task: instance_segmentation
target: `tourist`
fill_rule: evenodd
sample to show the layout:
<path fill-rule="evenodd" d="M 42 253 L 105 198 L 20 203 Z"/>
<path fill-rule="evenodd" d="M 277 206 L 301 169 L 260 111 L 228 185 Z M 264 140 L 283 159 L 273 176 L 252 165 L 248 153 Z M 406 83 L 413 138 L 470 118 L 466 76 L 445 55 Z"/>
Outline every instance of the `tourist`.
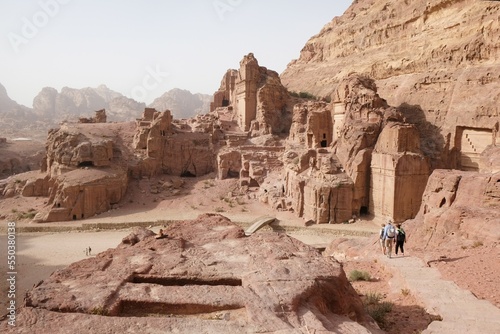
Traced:
<path fill-rule="evenodd" d="M 385 256 L 386 250 L 384 236 L 384 232 L 385 224 L 381 224 L 381 229 L 379 235 L 379 243 L 382 251 Z"/>
<path fill-rule="evenodd" d="M 391 258 L 392 246 L 393 248 L 394 240 L 396 235 L 396 231 L 394 225 L 393 227 L 392 222 L 390 219 L 384 229 L 384 237 L 386 249 L 386 255 L 390 258 Z"/>
<path fill-rule="evenodd" d="M 402 250 L 401 251 L 401 253 L 404 257 L 404 248 L 403 246 L 406 240 L 406 237 L 405 232 L 401 226 L 401 224 L 397 224 L 396 227 L 397 227 L 396 232 L 396 241 L 395 254 L 398 255 L 398 249 Z"/>

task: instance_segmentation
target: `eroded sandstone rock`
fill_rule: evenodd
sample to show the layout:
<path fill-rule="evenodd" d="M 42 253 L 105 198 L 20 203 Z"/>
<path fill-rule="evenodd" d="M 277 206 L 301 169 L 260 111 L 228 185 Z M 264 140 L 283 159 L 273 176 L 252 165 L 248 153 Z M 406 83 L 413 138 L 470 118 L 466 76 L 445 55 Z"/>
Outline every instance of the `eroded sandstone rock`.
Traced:
<path fill-rule="evenodd" d="M 458 248 L 471 246 L 475 242 L 498 242 L 500 238 L 500 187 L 500 173 L 484 173 L 466 172 L 454 170 L 435 170 L 430 177 L 424 192 L 420 209 L 415 219 L 408 222 L 412 240 L 417 248 L 436 247 L 441 245 Z"/>
<path fill-rule="evenodd" d="M 347 11 L 324 26 L 322 30 L 308 41 L 302 50 L 299 59 L 291 62 L 281 77 L 283 83 L 290 91 L 302 91 L 323 97 L 329 96 L 337 90 L 343 79 L 353 72 L 369 76 L 375 80 L 380 95 L 403 113 L 409 123 L 415 123 L 421 135 L 421 149 L 430 159 L 432 168 L 450 168 L 478 171 L 478 157 L 488 145 L 498 142 L 500 71 L 498 60 L 500 55 L 500 23 L 498 19 L 500 11 L 500 3 L 496 1 L 459 1 L 437 0 L 407 1 L 404 6 L 381 0 L 360 0 L 353 2 Z"/>
<path fill-rule="evenodd" d="M 245 237 L 242 229 L 220 215 L 202 215 L 198 219 L 169 225 L 165 231 L 168 237 L 157 239 L 152 232 L 139 228 L 129 236 L 115 249 L 110 249 L 92 258 L 77 262 L 55 273 L 27 293 L 24 307 L 18 311 L 17 330 L 39 332 L 64 328 L 66 332 L 97 329 L 101 332 L 113 331 L 208 333 L 245 333 L 252 332 L 281 333 L 301 333 L 307 323 L 307 331 L 350 333 L 380 333 L 373 321 L 365 313 L 361 301 L 349 283 L 340 265 L 331 258 L 323 257 L 314 249 L 286 235 L 269 232 Z M 0 326 L 3 330 L 7 326 L 4 321 Z"/>
<path fill-rule="evenodd" d="M 214 101 L 211 105 L 211 112 L 221 107 L 231 107 L 234 112 L 234 117 L 239 127 L 242 131 L 249 132 L 254 136 L 269 134 L 287 132 L 291 123 L 289 102 L 290 98 L 287 90 L 283 86 L 277 73 L 259 65 L 257 60 L 251 52 L 241 60 L 239 70 L 228 70 L 222 79 L 220 88 L 214 95 Z"/>

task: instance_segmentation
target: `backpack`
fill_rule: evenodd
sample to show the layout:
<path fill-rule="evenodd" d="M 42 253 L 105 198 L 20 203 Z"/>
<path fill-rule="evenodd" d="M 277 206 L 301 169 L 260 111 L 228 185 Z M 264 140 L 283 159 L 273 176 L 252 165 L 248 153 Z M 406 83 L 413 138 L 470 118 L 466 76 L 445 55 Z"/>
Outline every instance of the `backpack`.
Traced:
<path fill-rule="evenodd" d="M 399 229 L 398 232 L 397 237 L 397 241 L 404 242 L 405 240 L 405 233 L 403 229 Z"/>
<path fill-rule="evenodd" d="M 395 235 L 395 229 L 392 225 L 388 230 L 387 232 L 387 236 L 390 238 L 393 238 Z"/>

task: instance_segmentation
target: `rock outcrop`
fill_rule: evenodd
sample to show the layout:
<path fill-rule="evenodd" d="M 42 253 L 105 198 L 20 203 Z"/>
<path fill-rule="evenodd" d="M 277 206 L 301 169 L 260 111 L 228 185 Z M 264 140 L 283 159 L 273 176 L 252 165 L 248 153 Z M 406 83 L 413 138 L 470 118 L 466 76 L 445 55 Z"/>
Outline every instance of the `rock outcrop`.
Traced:
<path fill-rule="evenodd" d="M 255 136 L 260 135 L 286 133 L 288 132 L 291 120 L 290 107 L 289 105 L 290 97 L 287 90 L 283 86 L 277 73 L 259 65 L 257 60 L 251 52 L 241 60 L 239 70 L 228 70 L 222 80 L 220 88 L 214 95 L 214 101 L 209 109 L 213 112 L 216 108 L 229 107 L 234 110 L 234 118 L 242 131 L 248 131 Z"/>
<path fill-rule="evenodd" d="M 18 330 L 31 332 L 54 331 L 64 327 L 66 331 L 80 331 L 90 323 L 101 332 L 113 331 L 156 332 L 164 331 L 184 333 L 202 332 L 207 333 L 246 333 L 250 332 L 287 333 L 302 332 L 305 325 L 308 331 L 350 333 L 382 333 L 365 312 L 357 294 L 347 280 L 341 266 L 331 258 L 321 256 L 315 249 L 283 234 L 271 233 L 258 233 L 246 238 L 242 229 L 221 215 L 202 215 L 195 220 L 171 224 L 164 232 L 169 236 L 160 238 L 151 231 L 139 228 L 123 240 L 117 248 L 108 250 L 92 258 L 77 262 L 62 270 L 56 272 L 27 293 L 24 306 L 18 312 L 16 325 Z M 4 330 L 7 325 L 4 321 L 0 326 Z"/>
<path fill-rule="evenodd" d="M 355 75 L 351 75 L 339 84 L 330 103 L 316 101 L 297 104 L 294 109 L 293 120 L 284 158 L 286 169 L 284 194 L 291 199 L 290 208 L 306 219 L 321 223 L 338 223 L 348 221 L 354 216 L 369 213 L 402 221 L 415 216 L 420 206 L 420 199 L 430 172 L 427 158 L 420 152 L 420 140 L 418 131 L 413 125 L 405 123 L 402 114 L 388 105 L 386 101 L 379 97 L 374 81 L 366 77 Z"/>
<path fill-rule="evenodd" d="M 390 105 L 398 107 L 408 122 L 416 124 L 421 136 L 421 151 L 431 158 L 431 168 L 450 168 L 478 171 L 478 158 L 487 146 L 498 140 L 500 85 L 499 71 L 500 41 L 499 2 L 467 0 L 455 1 L 441 0 L 421 1 L 406 1 L 403 6 L 385 1 L 358 0 L 354 2 L 342 16 L 334 19 L 306 43 L 298 60 L 292 61 L 280 78 L 288 90 L 308 92 L 320 96 L 330 96 L 345 77 L 353 71 L 373 78 L 378 88 L 378 92 Z"/>
<path fill-rule="evenodd" d="M 4 138 L 0 138 L 0 179 L 17 174 L 40 169 L 41 163 L 44 157 L 44 149 L 43 144 L 37 141 L 8 141 Z"/>
<path fill-rule="evenodd" d="M 79 118 L 79 122 L 82 123 L 106 123 L 107 119 L 107 115 L 106 114 L 105 109 L 100 109 L 102 110 L 95 111 L 95 116 L 91 118 Z"/>
<path fill-rule="evenodd" d="M 424 192 L 421 206 L 417 216 L 406 223 L 411 234 L 412 242 L 415 242 L 415 247 L 421 249 L 441 247 L 451 247 L 455 248 L 472 246 L 476 243 L 493 242 L 499 243 L 500 239 L 500 192 L 500 173 L 483 173 L 443 170 L 435 170 L 430 177 Z"/>

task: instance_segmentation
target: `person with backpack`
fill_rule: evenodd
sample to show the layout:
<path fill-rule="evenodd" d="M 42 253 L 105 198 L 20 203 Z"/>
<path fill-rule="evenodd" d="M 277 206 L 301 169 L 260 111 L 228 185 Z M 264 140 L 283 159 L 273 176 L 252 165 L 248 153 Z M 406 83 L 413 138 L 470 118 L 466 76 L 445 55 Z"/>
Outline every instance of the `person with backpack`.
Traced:
<path fill-rule="evenodd" d="M 392 246 L 393 248 L 394 241 L 396 234 L 396 230 L 390 219 L 384 229 L 384 237 L 386 249 L 386 255 L 390 258 L 391 258 Z"/>
<path fill-rule="evenodd" d="M 397 227 L 396 232 L 396 241 L 395 254 L 398 255 L 398 249 L 402 250 L 401 251 L 401 253 L 404 257 L 404 248 L 403 246 L 406 241 L 406 236 L 405 232 L 401 226 L 401 224 L 397 224 L 396 227 Z"/>
<path fill-rule="evenodd" d="M 385 224 L 382 224 L 381 227 L 381 229 L 379 233 L 379 241 L 381 249 L 384 255 L 385 255 L 386 251 L 385 242 L 384 236 Z"/>

